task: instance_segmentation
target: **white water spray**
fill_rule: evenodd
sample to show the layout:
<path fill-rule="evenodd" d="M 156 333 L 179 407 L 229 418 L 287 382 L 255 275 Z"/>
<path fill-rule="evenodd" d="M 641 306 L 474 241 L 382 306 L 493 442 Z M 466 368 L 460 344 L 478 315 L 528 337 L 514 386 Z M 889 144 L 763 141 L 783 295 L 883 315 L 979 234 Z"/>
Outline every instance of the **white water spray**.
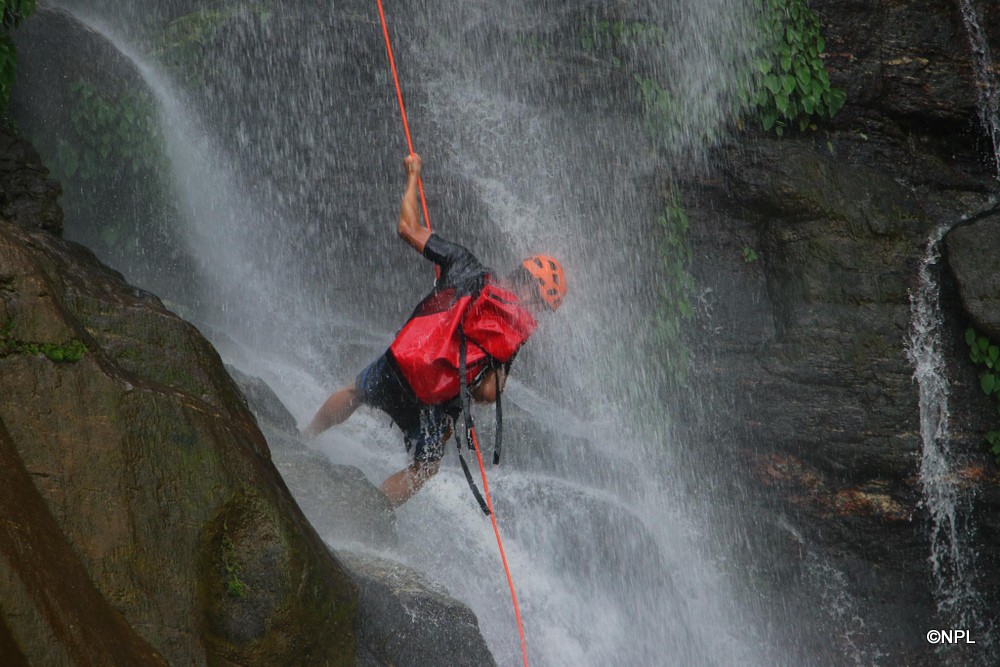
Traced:
<path fill-rule="evenodd" d="M 511 99 L 481 71 L 443 69 L 426 83 L 441 133 L 454 138 L 452 164 L 472 181 L 500 232 L 519 254 L 538 243 L 572 261 L 577 302 L 568 304 L 531 342 L 564 379 L 562 395 L 538 388 L 547 374 L 523 357 L 511 386 L 511 427 L 520 437 L 506 448 L 504 467 L 491 470 L 491 486 L 520 600 L 533 665 L 679 664 L 687 665 L 781 665 L 784 646 L 772 650 L 734 592 L 733 571 L 712 540 L 728 526 L 713 525 L 685 490 L 682 468 L 664 409 L 657 410 L 658 381 L 630 341 L 634 330 L 649 326 L 649 294 L 628 304 L 623 297 L 653 271 L 636 263 L 632 244 L 649 243 L 643 229 L 650 227 L 635 182 L 655 169 L 657 158 L 639 123 L 621 116 L 581 115 Z M 190 106 L 146 64 L 141 67 L 163 108 L 179 194 L 184 198 L 194 253 L 208 272 L 207 310 L 235 309 L 244 315 L 220 319 L 226 336 L 246 344 L 246 370 L 267 380 L 301 421 L 309 417 L 332 387 L 320 360 L 334 356 L 344 360 L 348 340 L 329 335 L 333 313 L 311 318 L 270 268 L 279 261 L 308 264 L 340 249 L 328 236 L 315 255 L 295 254 L 282 247 L 254 247 L 254 226 L 292 227 L 290 220 L 262 215 L 263 205 L 223 166 L 237 161 L 201 131 Z M 450 451 L 440 475 L 397 514 L 402 549 L 394 556 L 420 570 L 473 608 L 498 664 L 515 664 L 521 652 L 492 531 L 476 508 Z M 681 53 L 720 54 L 709 71 L 687 72 L 694 95 L 684 103 L 693 125 L 718 126 L 726 116 L 718 96 L 702 96 L 704 90 L 729 87 L 722 46 L 740 42 L 724 33 L 700 35 L 698 27 L 741 23 L 739 12 L 684 2 L 687 32 Z M 381 418 L 359 413 L 347 425 L 323 437 L 322 448 L 337 462 L 358 465 L 375 483 L 407 463 L 398 436 Z M 411 279 L 420 262 L 392 267 L 385 257 L 333 256 L 362 275 L 378 271 Z M 440 37 L 441 60 L 468 27 L 497 9 L 490 3 L 465 3 L 466 15 L 450 25 L 458 35 Z M 308 144 L 331 120 L 302 113 L 294 118 Z M 388 332 L 375 332 L 357 346 L 373 357 L 388 340 Z M 299 187 L 322 193 L 328 184 L 315 175 Z M 530 26 L 540 19 L 528 3 L 516 7 Z M 685 136 L 677 153 L 689 156 L 699 140 Z M 331 209 L 338 210 L 349 197 L 331 188 Z M 392 219 L 371 223 L 391 239 Z M 284 136 L 270 136 L 262 151 L 283 145 Z M 364 291 L 344 306 L 357 310 L 368 297 Z M 515 70 L 497 73 L 515 82 L 529 73 Z M 339 368 L 337 380 L 347 379 L 356 368 Z M 463 230 L 478 244 L 486 232 Z M 502 254 L 498 248 L 476 246 L 476 252 Z M 282 332 L 281 338 L 260 334 L 264 327 Z M 126 45 L 126 56 L 141 62 Z"/>
<path fill-rule="evenodd" d="M 979 99 L 978 110 L 982 127 L 991 138 L 997 172 L 996 176 L 1000 180 L 1000 85 L 997 80 L 996 68 L 993 61 L 989 44 L 984 31 L 979 22 L 978 16 L 971 0 L 959 0 L 959 6 L 966 27 L 973 56 L 973 65 L 978 83 Z"/>
<path fill-rule="evenodd" d="M 975 555 L 971 550 L 963 519 L 964 508 L 953 467 L 954 459 L 951 444 L 948 380 L 941 348 L 941 328 L 940 289 L 936 273 L 936 266 L 940 257 L 940 244 L 949 227 L 941 226 L 930 238 L 920 267 L 918 288 L 911 296 L 912 328 L 907 353 L 914 367 L 914 376 L 919 388 L 920 430 L 922 442 L 920 476 L 924 504 L 930 516 L 930 534 L 931 548 L 929 559 L 935 586 L 935 594 L 941 618 L 962 628 L 978 628 L 981 602 L 974 585 Z"/>

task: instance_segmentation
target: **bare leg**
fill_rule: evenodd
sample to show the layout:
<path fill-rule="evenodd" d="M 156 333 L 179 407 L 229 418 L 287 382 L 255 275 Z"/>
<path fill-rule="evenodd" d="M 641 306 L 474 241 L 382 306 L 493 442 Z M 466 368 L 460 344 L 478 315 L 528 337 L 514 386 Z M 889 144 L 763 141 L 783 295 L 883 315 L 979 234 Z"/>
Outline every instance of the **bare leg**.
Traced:
<path fill-rule="evenodd" d="M 392 507 L 398 507 L 404 503 L 415 493 L 432 477 L 439 471 L 440 461 L 428 462 L 414 461 L 410 466 L 392 475 L 385 480 L 380 487 L 381 491 L 389 498 Z"/>
<path fill-rule="evenodd" d="M 353 384 L 340 390 L 331 395 L 320 408 L 310 424 L 302 432 L 303 437 L 310 438 L 315 437 L 332 426 L 343 422 L 356 410 L 360 403 L 356 386 Z"/>

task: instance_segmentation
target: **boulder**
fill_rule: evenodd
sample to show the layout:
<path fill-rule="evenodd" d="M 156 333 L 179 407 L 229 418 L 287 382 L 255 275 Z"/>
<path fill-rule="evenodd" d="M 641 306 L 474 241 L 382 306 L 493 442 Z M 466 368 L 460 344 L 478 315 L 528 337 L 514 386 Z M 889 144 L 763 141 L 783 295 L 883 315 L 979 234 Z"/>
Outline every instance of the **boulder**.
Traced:
<path fill-rule="evenodd" d="M 0 134 L 0 216 L 22 227 L 42 229 L 60 235 L 63 229 L 63 213 L 57 201 L 62 191 L 59 183 L 48 178 L 49 173 L 42 163 L 35 149 L 27 142 L 10 132 L 3 130 Z"/>
<path fill-rule="evenodd" d="M 491 665 L 495 663 L 479 630 L 477 618 L 469 608 L 411 568 L 376 555 L 396 548 L 395 514 L 385 495 L 356 467 L 332 463 L 325 455 L 304 445 L 298 435 L 294 418 L 266 382 L 230 366 L 230 374 L 237 380 L 268 441 L 275 464 L 306 514 L 321 535 L 336 547 L 336 553 L 359 590 L 359 612 L 355 621 L 359 664 L 368 667 L 400 665 Z"/>
<path fill-rule="evenodd" d="M 481 635 L 476 617 L 468 608 L 437 587 L 432 586 L 411 569 L 392 562 L 367 556 L 359 557 L 349 554 L 341 554 L 360 589 L 360 611 L 356 627 L 359 644 L 365 648 L 359 652 L 359 663 L 367 667 L 401 665 L 416 667 L 435 667 L 439 665 L 481 667 L 496 664 Z"/>
<path fill-rule="evenodd" d="M 970 223 L 959 225 L 948 233 L 945 240 L 947 255 L 947 264 L 954 278 L 962 304 L 970 319 L 970 323 L 993 341 L 1000 341 L 1000 273 L 997 269 L 997 241 L 1000 237 L 1000 215 L 993 214 Z"/>
<path fill-rule="evenodd" d="M 29 231 L 0 220 L 0 454 L 3 458 L 3 546 L 0 550 L 1 643 L 14 644 L 28 664 L 352 664 L 355 652 L 356 588 L 294 502 L 272 462 L 266 441 L 215 351 L 194 327 L 169 312 L 155 297 L 132 288 L 81 247 L 40 231 Z"/>

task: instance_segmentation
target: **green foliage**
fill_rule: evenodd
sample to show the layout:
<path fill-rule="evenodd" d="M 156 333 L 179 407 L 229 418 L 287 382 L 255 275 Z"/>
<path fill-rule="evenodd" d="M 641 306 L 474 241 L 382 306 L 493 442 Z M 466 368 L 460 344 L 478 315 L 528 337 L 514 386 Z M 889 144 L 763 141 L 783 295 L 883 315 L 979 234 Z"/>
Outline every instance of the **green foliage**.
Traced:
<path fill-rule="evenodd" d="M 73 339 L 64 343 L 43 343 L 24 341 L 13 339 L 6 333 L 0 336 L 0 357 L 16 354 L 33 355 L 42 354 L 51 361 L 71 363 L 79 361 L 87 351 L 86 346 L 79 340 Z"/>
<path fill-rule="evenodd" d="M 746 263 L 752 263 L 758 261 L 759 257 L 757 253 L 754 249 L 749 246 L 743 246 L 741 253 L 743 258 Z"/>
<path fill-rule="evenodd" d="M 631 46 L 639 43 L 654 44 L 662 44 L 666 42 L 667 37 L 664 29 L 657 25 L 642 21 L 632 21 L 601 19 L 593 19 L 581 34 L 581 46 L 585 51 L 596 52 L 614 50 L 621 46 Z M 621 64 L 620 60 L 614 64 Z"/>
<path fill-rule="evenodd" d="M 135 226 L 127 219 L 129 211 L 121 207 L 114 193 L 134 189 L 135 182 L 144 184 L 143 198 L 147 201 L 166 200 L 167 190 L 162 177 L 167 160 L 153 100 L 147 92 L 126 92 L 116 95 L 106 93 L 89 81 L 78 80 L 69 84 L 68 95 L 71 105 L 68 111 L 69 125 L 53 140 L 36 142 L 54 176 L 64 184 L 66 210 L 82 212 L 101 212 L 99 226 L 90 232 L 104 243 L 105 248 L 110 249 L 132 238 L 127 231 Z"/>
<path fill-rule="evenodd" d="M 159 45 L 153 54 L 165 65 L 182 73 L 191 81 L 202 81 L 206 75 L 203 69 L 205 61 L 205 51 L 210 45 L 221 26 L 231 17 L 234 11 L 214 8 L 205 8 L 180 17 L 168 24 L 159 39 Z"/>
<path fill-rule="evenodd" d="M 669 137 L 675 131 L 681 119 L 681 113 L 673 96 L 657 74 L 649 70 L 642 60 L 632 57 L 637 53 L 647 50 L 655 50 L 667 47 L 669 37 L 666 29 L 653 23 L 642 21 L 613 20 L 592 14 L 582 22 L 580 41 L 581 48 L 595 58 L 626 74 L 636 85 L 644 107 L 646 128 L 651 137 L 658 139 Z"/>
<path fill-rule="evenodd" d="M 0 8 L 2 8 L 2 27 L 8 30 L 16 27 L 31 14 L 36 10 L 36 0 L 0 0 Z"/>
<path fill-rule="evenodd" d="M 146 95 L 123 94 L 118 100 L 111 100 L 100 94 L 93 84 L 81 80 L 70 85 L 70 94 L 75 103 L 70 115 L 73 141 L 62 141 L 57 149 L 62 173 L 88 184 L 104 180 L 110 175 L 123 169 L 135 176 L 149 173 L 155 170 L 161 159 L 161 141 L 152 102 Z"/>
<path fill-rule="evenodd" d="M 165 65 L 183 75 L 189 85 L 203 82 L 211 75 L 208 56 L 221 30 L 238 17 L 254 17 L 261 26 L 266 26 L 275 16 L 274 9 L 260 3 L 230 2 L 214 2 L 210 6 L 179 17 L 167 24 L 160 35 L 153 55 Z"/>
<path fill-rule="evenodd" d="M 685 322 L 695 315 L 690 298 L 695 283 L 688 270 L 693 256 L 687 236 L 689 224 L 686 214 L 677 197 L 673 195 L 657 222 L 663 239 L 660 245 L 662 261 L 660 265 L 659 302 L 655 317 L 656 324 L 654 342 L 661 352 L 661 358 L 672 378 L 680 384 L 684 382 L 689 355 L 682 335 Z"/>
<path fill-rule="evenodd" d="M 653 137 L 667 137 L 676 125 L 675 120 L 678 116 L 676 103 L 670 93 L 654 78 L 644 76 L 640 74 L 634 74 L 633 78 L 639 86 L 644 105 L 646 130 Z"/>
<path fill-rule="evenodd" d="M 0 36 L 0 111 L 4 110 L 8 105 L 16 73 L 17 57 L 15 47 L 9 33 L 15 28 L 35 10 L 36 6 L 35 0 L 0 0 L 0 9 L 2 13 Z"/>
<path fill-rule="evenodd" d="M 995 345 L 985 336 L 978 334 L 971 326 L 965 333 L 965 341 L 970 349 L 970 359 L 973 364 L 984 368 L 980 374 L 980 387 L 983 393 L 997 401 L 997 408 L 1000 413 L 1000 346 Z M 991 451 L 997 459 L 998 464 L 1000 464 L 1000 431 L 991 431 L 986 434 L 986 440 L 991 446 Z"/>
<path fill-rule="evenodd" d="M 222 558 L 227 580 L 226 585 L 227 594 L 231 597 L 241 599 L 245 599 L 248 594 L 248 586 L 238 577 L 242 573 L 242 569 L 236 557 L 235 550 L 235 546 L 229 536 L 224 534 L 222 542 Z"/>
<path fill-rule="evenodd" d="M 788 125 L 803 130 L 812 125 L 814 119 L 829 120 L 841 109 L 846 97 L 843 90 L 832 87 L 822 57 L 825 50 L 825 41 L 821 34 L 818 17 L 807 5 L 805 0 L 766 0 L 763 31 L 765 41 L 755 64 L 758 83 L 756 95 L 749 101 L 759 114 L 764 130 L 774 129 L 780 136 Z"/>

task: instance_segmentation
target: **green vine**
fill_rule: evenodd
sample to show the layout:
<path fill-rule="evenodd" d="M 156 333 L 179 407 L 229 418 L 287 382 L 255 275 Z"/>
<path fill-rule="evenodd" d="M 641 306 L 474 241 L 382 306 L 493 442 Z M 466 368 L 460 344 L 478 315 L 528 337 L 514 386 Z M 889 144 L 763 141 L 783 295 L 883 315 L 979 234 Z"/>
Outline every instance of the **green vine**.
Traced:
<path fill-rule="evenodd" d="M 668 137 L 676 130 L 677 122 L 681 115 L 674 97 L 656 74 L 641 65 L 632 55 L 647 49 L 662 49 L 667 46 L 669 37 L 666 28 L 646 21 L 615 20 L 592 15 L 583 18 L 580 30 L 580 45 L 583 50 L 595 58 L 628 75 L 637 87 L 643 104 L 646 129 L 649 135 L 654 138 Z"/>
<path fill-rule="evenodd" d="M 692 260 L 692 252 L 687 236 L 689 224 L 687 216 L 677 196 L 672 195 L 658 221 L 662 237 L 659 289 L 659 302 L 655 317 L 656 325 L 653 341 L 661 352 L 661 357 L 671 377 L 680 384 L 684 382 L 689 355 L 682 335 L 685 322 L 693 317 L 694 312 L 690 299 L 694 286 L 694 281 L 688 270 Z"/>
<path fill-rule="evenodd" d="M 623 46 L 630 46 L 643 43 L 659 45 L 665 44 L 667 39 L 667 33 L 662 27 L 643 21 L 632 21 L 601 19 L 594 18 L 586 25 L 581 35 L 581 47 L 586 51 L 591 52 L 614 51 Z M 614 66 L 621 66 L 621 60 L 619 56 L 611 55 L 611 61 Z"/>
<path fill-rule="evenodd" d="M 756 95 L 749 101 L 757 111 L 764 129 L 781 135 L 786 127 L 792 126 L 802 130 L 813 126 L 814 119 L 830 120 L 845 103 L 846 95 L 842 89 L 832 87 L 822 57 L 825 50 L 825 41 L 821 34 L 818 16 L 807 5 L 805 0 L 766 0 L 763 30 L 766 41 L 755 65 L 759 80 Z"/>
<path fill-rule="evenodd" d="M 275 11 L 262 3 L 216 2 L 212 6 L 196 10 L 173 20 L 164 27 L 153 55 L 167 67 L 179 73 L 191 84 L 203 83 L 211 74 L 208 56 L 221 31 L 237 17 L 253 16 L 265 27 L 275 15 Z"/>
<path fill-rule="evenodd" d="M 14 339 L 10 334 L 10 329 L 8 325 L 0 334 L 0 358 L 16 354 L 31 355 L 43 354 L 49 361 L 71 363 L 79 361 L 87 351 L 85 344 L 76 338 L 63 343 L 41 343 Z"/>
<path fill-rule="evenodd" d="M 89 81 L 78 80 L 68 85 L 69 112 L 69 126 L 53 141 L 40 140 L 36 142 L 52 171 L 53 176 L 65 185 L 65 206 L 68 210 L 87 212 L 103 211 L 94 231 L 108 249 L 114 248 L 139 231 L 128 217 L 128 210 L 121 207 L 112 193 L 134 188 L 134 183 L 144 183 L 143 197 L 148 201 L 167 200 L 166 187 L 161 175 L 167 161 L 164 143 L 159 127 L 154 101 L 148 92 L 126 92 L 116 95 L 107 94 Z"/>
<path fill-rule="evenodd" d="M 93 84 L 81 80 L 70 85 L 70 94 L 75 103 L 70 115 L 73 142 L 62 140 L 58 147 L 57 157 L 61 173 L 89 185 L 104 180 L 124 168 L 135 176 L 153 172 L 161 162 L 161 140 L 152 100 L 146 95 L 124 94 L 117 100 L 111 100 L 102 95 Z"/>
<path fill-rule="evenodd" d="M 245 599 L 248 595 L 248 587 L 239 577 L 242 572 L 242 568 L 239 563 L 236 556 L 234 544 L 227 534 L 224 534 L 222 542 L 222 558 L 227 578 L 226 585 L 227 594 L 231 597 L 241 599 Z"/>
<path fill-rule="evenodd" d="M 1000 412 L 1000 346 L 995 345 L 985 336 L 978 334 L 971 326 L 965 333 L 965 340 L 970 349 L 970 359 L 975 365 L 983 367 L 979 377 L 981 390 L 988 396 L 993 398 L 997 403 L 998 412 Z M 992 448 L 990 449 L 1000 465 L 1000 431 L 995 430 L 987 432 L 985 438 Z"/>
<path fill-rule="evenodd" d="M 4 110 L 8 105 L 16 73 L 17 59 L 16 50 L 10 32 L 36 10 L 36 0 L 0 0 L 0 9 L 2 13 L 0 20 L 0 61 L 0 111 Z"/>

